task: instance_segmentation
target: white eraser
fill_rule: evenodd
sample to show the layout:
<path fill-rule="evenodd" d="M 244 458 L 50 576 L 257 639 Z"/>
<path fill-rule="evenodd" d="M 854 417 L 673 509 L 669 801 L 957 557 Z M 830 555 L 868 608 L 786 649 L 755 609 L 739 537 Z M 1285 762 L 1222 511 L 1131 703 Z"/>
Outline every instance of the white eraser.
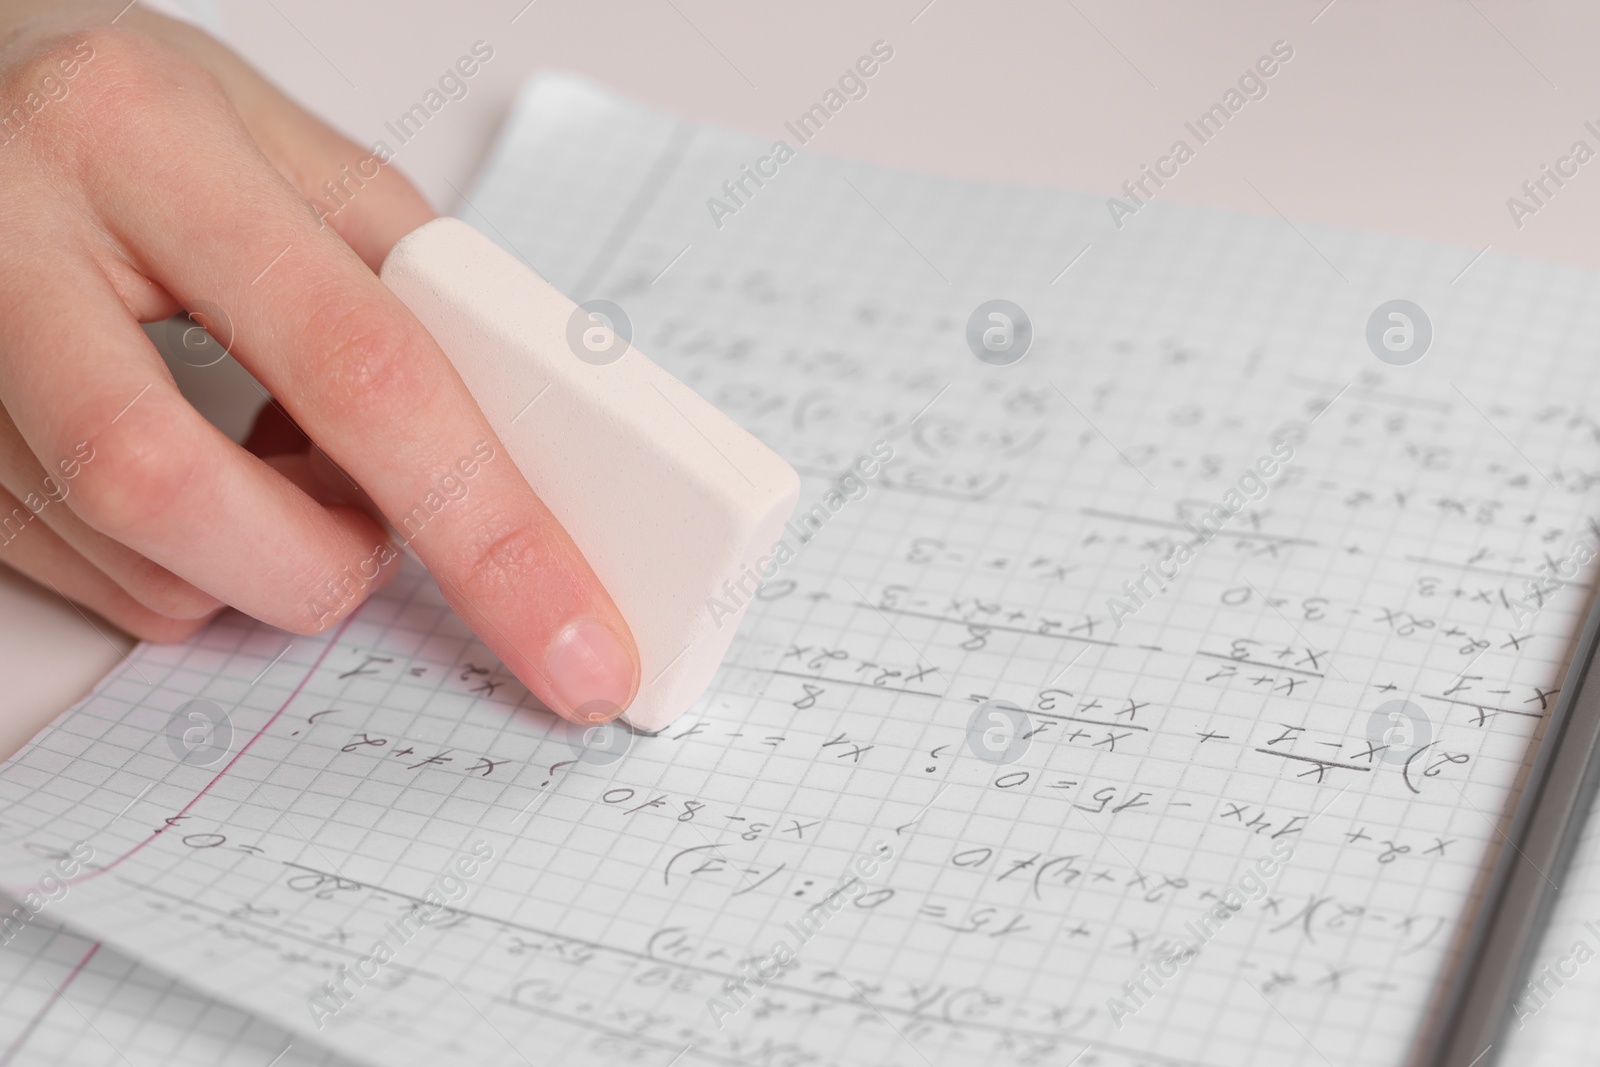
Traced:
<path fill-rule="evenodd" d="M 416 315 L 446 353 L 524 477 L 576 543 L 630 627 L 642 659 L 640 689 L 624 718 L 639 730 L 658 731 L 682 714 L 704 693 L 727 650 L 749 596 L 732 615 L 711 609 L 712 598 L 727 606 L 724 583 L 755 571 L 758 560 L 769 555 L 798 499 L 799 478 L 787 463 L 743 428 L 611 332 L 612 323 L 587 312 L 467 223 L 440 217 L 399 240 L 382 266 L 381 279 Z"/>

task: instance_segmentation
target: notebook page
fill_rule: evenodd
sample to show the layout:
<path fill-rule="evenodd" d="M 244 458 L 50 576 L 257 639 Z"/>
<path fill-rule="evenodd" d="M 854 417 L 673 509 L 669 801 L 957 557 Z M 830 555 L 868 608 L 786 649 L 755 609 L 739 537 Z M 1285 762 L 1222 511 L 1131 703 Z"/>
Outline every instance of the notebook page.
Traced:
<path fill-rule="evenodd" d="M 93 939 L 44 917 L 27 924 L 0 950 L 0 1067 L 111 1067 L 159 1063 L 177 1067 L 346 1067 L 352 1062 L 329 1054 L 301 1035 L 293 1035 L 234 1006 L 215 1001 Z M 18 906 L 18 901 L 0 901 L 8 914 Z"/>
<path fill-rule="evenodd" d="M 530 86 L 463 214 L 570 293 L 624 306 L 639 346 L 785 455 L 806 477 L 800 508 L 821 513 L 755 600 L 711 692 L 678 724 L 610 761 L 593 757 L 489 657 L 414 563 L 332 634 L 299 638 L 229 615 L 185 646 L 146 647 L 0 772 L 7 887 L 35 884 L 46 860 L 86 841 L 95 854 L 50 913 L 210 993 L 362 1062 L 904 1064 L 1401 1063 L 1578 631 L 1592 570 L 1535 597 L 1523 582 L 1592 542 L 1596 304 L 1591 274 L 1397 239 L 1151 204 L 1117 230 L 1102 198 L 939 180 L 827 159 L 804 145 L 729 215 L 707 207 L 771 142 L 669 120 L 565 79 Z M 1422 305 L 1436 332 L 1428 356 L 1411 367 L 1380 364 L 1364 340 L 1372 310 L 1397 297 Z M 965 340 L 972 310 L 996 297 L 1022 305 L 1034 326 L 1031 351 L 1009 367 L 980 362 Z M 195 699 L 227 714 L 197 739 L 211 763 L 184 762 L 165 731 Z M 1232 490 L 1253 495 L 1211 536 L 1188 528 Z"/>

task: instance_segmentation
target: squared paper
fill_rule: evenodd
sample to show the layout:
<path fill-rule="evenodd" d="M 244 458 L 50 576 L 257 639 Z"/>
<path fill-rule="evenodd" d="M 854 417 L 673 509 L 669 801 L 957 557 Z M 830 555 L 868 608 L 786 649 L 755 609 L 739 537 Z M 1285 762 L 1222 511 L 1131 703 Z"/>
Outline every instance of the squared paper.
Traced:
<path fill-rule="evenodd" d="M 759 594 L 711 691 L 682 721 L 611 763 L 592 762 L 451 613 L 415 562 L 331 634 L 299 638 L 230 614 L 184 646 L 146 646 L 0 771 L 7 889 L 33 884 L 50 856 L 87 840 L 97 859 L 49 914 L 189 986 L 359 1063 L 788 1064 L 1400 1064 L 1418 1028 L 1559 680 L 1589 597 L 1590 568 L 1520 618 L 1526 582 L 1581 541 L 1592 545 L 1597 449 L 1594 275 L 1485 254 L 1413 241 L 1153 203 L 1117 230 L 1096 196 L 948 181 L 830 159 L 804 147 L 729 217 L 706 204 L 771 142 L 667 119 L 566 78 L 530 86 L 463 215 L 573 296 L 620 303 L 639 347 L 770 444 L 802 472 L 806 510 L 878 441 L 894 452 Z M 1395 297 L 1424 307 L 1435 336 L 1421 363 L 1391 368 L 1366 347 L 1368 315 Z M 1021 363 L 991 367 L 966 347 L 967 316 L 995 297 L 1027 311 L 1035 340 Z M 234 735 L 226 757 L 207 767 L 179 762 L 164 731 L 175 710 L 199 698 L 227 711 Z M 493 852 L 440 921 L 401 941 L 392 931 L 475 843 Z M 1209 544 L 1185 528 L 1283 441 L 1294 453 Z M 1028 712 L 1026 750 L 1012 763 L 985 762 L 973 710 L 999 698 Z M 320 1021 L 312 998 L 381 939 L 399 940 L 392 959 Z M 1118 626 L 1110 602 L 1181 542 L 1195 558 Z M 1582 992 L 1547 1044 L 1583 1047 Z M 795 952 L 765 983 L 736 987 L 784 939 Z M 1379 708 L 1394 699 L 1423 709 L 1407 740 Z M 831 900 L 843 901 L 803 943 L 794 925 Z M 892 851 L 870 876 L 853 864 Z M 1248 873 L 1273 859 L 1261 893 Z"/>

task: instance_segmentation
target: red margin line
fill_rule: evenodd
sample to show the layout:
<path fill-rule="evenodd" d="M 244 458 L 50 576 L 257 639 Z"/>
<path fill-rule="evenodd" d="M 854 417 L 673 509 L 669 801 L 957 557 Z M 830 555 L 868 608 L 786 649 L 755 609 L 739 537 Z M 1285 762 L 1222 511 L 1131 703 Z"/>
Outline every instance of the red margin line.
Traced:
<path fill-rule="evenodd" d="M 322 651 L 289 696 L 265 724 L 242 746 L 240 750 L 165 826 L 154 831 L 146 838 L 104 866 L 64 881 L 69 885 L 76 884 L 95 878 L 113 869 L 148 845 L 199 802 L 217 782 L 221 780 L 246 753 L 249 749 L 281 716 L 298 697 L 306 684 L 321 666 L 324 660 L 359 612 L 359 606 L 340 625 L 333 633 Z"/>
<path fill-rule="evenodd" d="M 16 1055 L 31 1037 L 58 999 L 63 999 L 65 991 L 73 982 L 101 946 L 101 942 L 96 941 L 72 969 L 59 986 L 52 987 L 54 994 L 40 1008 L 28 1024 L 0 1058 L 0 1067 L 5 1067 L 11 1063 Z"/>

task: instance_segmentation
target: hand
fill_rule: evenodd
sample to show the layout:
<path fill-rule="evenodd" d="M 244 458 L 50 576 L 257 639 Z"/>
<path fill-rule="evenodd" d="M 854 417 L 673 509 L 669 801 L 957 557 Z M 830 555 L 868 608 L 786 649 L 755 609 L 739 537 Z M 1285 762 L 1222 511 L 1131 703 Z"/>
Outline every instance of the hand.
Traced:
<path fill-rule="evenodd" d="M 441 350 L 374 274 L 393 242 L 434 214 L 410 184 L 387 165 L 335 210 L 313 204 L 323 183 L 372 160 L 369 154 L 304 112 L 203 32 L 133 7 L 43 0 L 0 0 L 0 413 L 0 560 L 138 636 L 163 642 L 186 638 L 226 604 L 291 632 L 313 634 L 334 626 L 394 574 L 399 555 L 368 508 L 375 508 L 406 533 L 456 611 L 540 700 L 574 721 L 604 721 L 626 707 L 638 689 L 638 655 L 629 630 L 575 545 L 522 478 Z M 280 422 L 300 427 L 316 449 L 263 460 L 229 441 L 186 403 L 140 325 L 187 310 L 227 317 L 233 354 L 272 395 Z M 465 495 L 441 498 L 438 487 L 466 485 Z M 423 506 L 426 528 L 401 521 Z"/>

